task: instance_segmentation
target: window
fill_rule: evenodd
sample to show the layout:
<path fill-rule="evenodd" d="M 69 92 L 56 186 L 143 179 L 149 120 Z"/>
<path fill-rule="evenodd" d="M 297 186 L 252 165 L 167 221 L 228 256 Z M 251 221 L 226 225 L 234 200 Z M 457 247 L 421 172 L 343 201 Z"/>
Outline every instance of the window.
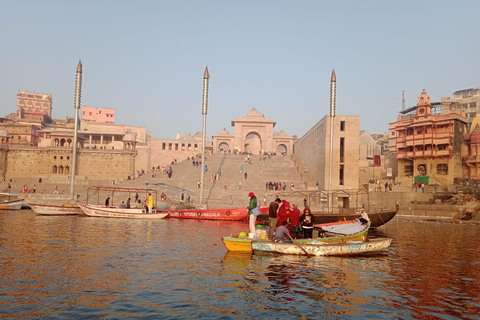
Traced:
<path fill-rule="evenodd" d="M 406 165 L 404 169 L 405 169 L 405 175 L 408 176 L 412 176 L 413 174 L 413 166 L 411 165 Z"/>
<path fill-rule="evenodd" d="M 448 168 L 447 164 L 438 164 L 437 167 L 437 174 L 442 175 L 448 175 Z"/>
<path fill-rule="evenodd" d="M 166 148 L 166 143 L 162 143 L 162 150 L 165 150 Z"/>
<path fill-rule="evenodd" d="M 339 185 L 343 186 L 344 184 L 344 165 L 340 165 L 339 176 Z"/>
<path fill-rule="evenodd" d="M 102 113 L 100 109 L 99 112 L 100 115 Z"/>
<path fill-rule="evenodd" d="M 344 162 L 345 146 L 345 139 L 346 138 L 342 137 L 340 139 L 340 162 L 342 163 Z"/>
<path fill-rule="evenodd" d="M 345 131 L 345 121 L 340 121 L 340 131 Z"/>

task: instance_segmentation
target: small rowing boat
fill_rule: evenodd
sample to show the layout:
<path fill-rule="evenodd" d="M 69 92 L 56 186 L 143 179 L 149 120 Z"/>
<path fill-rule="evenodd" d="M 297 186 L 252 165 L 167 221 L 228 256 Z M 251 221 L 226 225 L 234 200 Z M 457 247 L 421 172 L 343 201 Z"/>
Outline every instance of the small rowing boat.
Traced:
<path fill-rule="evenodd" d="M 18 199 L 18 195 L 17 194 L 7 193 L 0 193 L 0 210 L 20 210 L 24 199 Z"/>
<path fill-rule="evenodd" d="M 311 239 L 299 239 L 295 240 L 298 244 L 322 243 L 344 243 L 350 241 L 365 241 L 370 226 L 370 222 L 364 223 L 358 220 L 354 220 L 352 221 L 348 221 L 333 223 L 315 225 L 315 228 L 323 230 L 320 233 L 322 237 Z M 221 238 L 228 251 L 241 252 L 252 252 L 252 243 L 253 239 L 242 237 L 227 236 Z M 274 242 L 270 240 L 264 240 L 267 242 Z"/>
<path fill-rule="evenodd" d="M 33 204 L 29 204 L 31 210 L 35 212 L 38 215 L 78 215 L 82 213 L 83 212 L 81 208 L 77 205 L 66 204 L 60 205 L 51 205 L 37 204 Z"/>
<path fill-rule="evenodd" d="M 375 239 L 370 239 L 366 241 L 352 241 L 336 243 L 327 243 L 320 241 L 315 241 L 307 243 L 289 242 L 276 242 L 260 240 L 255 240 L 251 242 L 253 253 L 256 254 L 271 254 L 306 255 L 317 256 L 351 256 L 383 253 L 387 252 L 392 240 L 391 238 L 379 238 Z"/>

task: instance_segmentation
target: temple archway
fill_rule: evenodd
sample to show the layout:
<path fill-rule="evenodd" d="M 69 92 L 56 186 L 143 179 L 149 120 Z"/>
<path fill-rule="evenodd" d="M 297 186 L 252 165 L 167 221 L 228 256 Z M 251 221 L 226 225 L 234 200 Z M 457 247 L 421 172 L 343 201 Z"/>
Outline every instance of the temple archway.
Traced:
<path fill-rule="evenodd" d="M 262 139 L 260 135 L 256 132 L 251 132 L 246 135 L 244 144 L 244 148 L 245 152 L 248 152 L 254 154 L 260 154 L 262 150 Z"/>
<path fill-rule="evenodd" d="M 229 150 L 229 146 L 228 143 L 224 142 L 220 143 L 220 144 L 218 148 L 220 152 L 225 152 Z"/>
<path fill-rule="evenodd" d="M 276 152 L 277 154 L 281 154 L 286 155 L 287 153 L 287 148 L 285 144 L 280 144 L 277 146 L 277 150 Z"/>

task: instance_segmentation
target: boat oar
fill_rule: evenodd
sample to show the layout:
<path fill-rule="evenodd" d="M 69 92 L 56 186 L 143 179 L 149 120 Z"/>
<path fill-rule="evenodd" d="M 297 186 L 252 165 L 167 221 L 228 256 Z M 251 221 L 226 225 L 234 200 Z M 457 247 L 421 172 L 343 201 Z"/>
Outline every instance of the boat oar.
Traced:
<path fill-rule="evenodd" d="M 307 257 L 314 256 L 310 254 L 299 244 L 300 243 L 295 242 L 293 238 L 287 233 L 286 233 L 287 235 L 293 243 L 299 247 L 307 256 Z"/>

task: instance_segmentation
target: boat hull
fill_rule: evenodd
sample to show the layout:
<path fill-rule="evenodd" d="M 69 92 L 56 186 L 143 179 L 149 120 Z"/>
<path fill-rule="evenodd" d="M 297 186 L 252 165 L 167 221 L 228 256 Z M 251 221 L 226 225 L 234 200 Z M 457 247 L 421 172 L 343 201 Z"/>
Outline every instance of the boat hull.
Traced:
<path fill-rule="evenodd" d="M 368 213 L 371 223 L 371 228 L 376 228 L 381 226 L 385 224 L 394 218 L 397 213 L 397 210 L 386 210 L 377 212 Z M 315 223 L 328 223 L 346 220 L 352 220 L 360 217 L 360 215 L 355 213 L 351 214 L 331 214 L 315 213 Z"/>
<path fill-rule="evenodd" d="M 228 251 L 235 252 L 252 252 L 252 248 L 251 244 L 253 240 L 252 239 L 244 238 L 240 238 L 228 236 L 227 237 L 223 237 L 222 240 L 226 247 Z"/>
<path fill-rule="evenodd" d="M 284 243 L 268 241 L 256 240 L 252 241 L 252 249 L 254 254 L 277 254 L 300 255 L 304 255 L 306 254 L 316 256 L 349 256 L 371 254 L 375 254 L 387 252 L 392 240 L 391 238 L 379 238 L 365 241 L 351 241 L 344 243 L 318 243 L 314 242 L 308 243 Z"/>
<path fill-rule="evenodd" d="M 79 204 L 80 207 L 87 216 L 94 217 L 115 218 L 138 219 L 161 219 L 165 218 L 168 214 L 167 212 L 163 212 L 155 211 L 155 209 L 153 213 L 146 213 L 145 209 L 137 208 L 108 208 L 104 207 L 96 206 L 85 205 Z"/>
<path fill-rule="evenodd" d="M 168 218 L 186 219 L 209 220 L 217 220 L 236 221 L 245 220 L 249 218 L 248 211 L 245 207 L 239 207 L 241 208 L 222 209 L 200 210 L 172 210 L 168 211 Z M 260 212 L 262 213 L 268 212 L 268 207 L 260 208 Z"/>
<path fill-rule="evenodd" d="M 29 204 L 31 210 L 35 212 L 38 215 L 78 215 L 83 213 L 83 210 L 77 205 L 70 205 L 72 206 L 67 205 L 57 206 L 53 205 L 31 204 Z"/>
<path fill-rule="evenodd" d="M 23 199 L 16 199 L 18 200 L 14 200 L 8 201 L 0 202 L 0 210 L 20 210 L 22 206 L 23 202 Z"/>

